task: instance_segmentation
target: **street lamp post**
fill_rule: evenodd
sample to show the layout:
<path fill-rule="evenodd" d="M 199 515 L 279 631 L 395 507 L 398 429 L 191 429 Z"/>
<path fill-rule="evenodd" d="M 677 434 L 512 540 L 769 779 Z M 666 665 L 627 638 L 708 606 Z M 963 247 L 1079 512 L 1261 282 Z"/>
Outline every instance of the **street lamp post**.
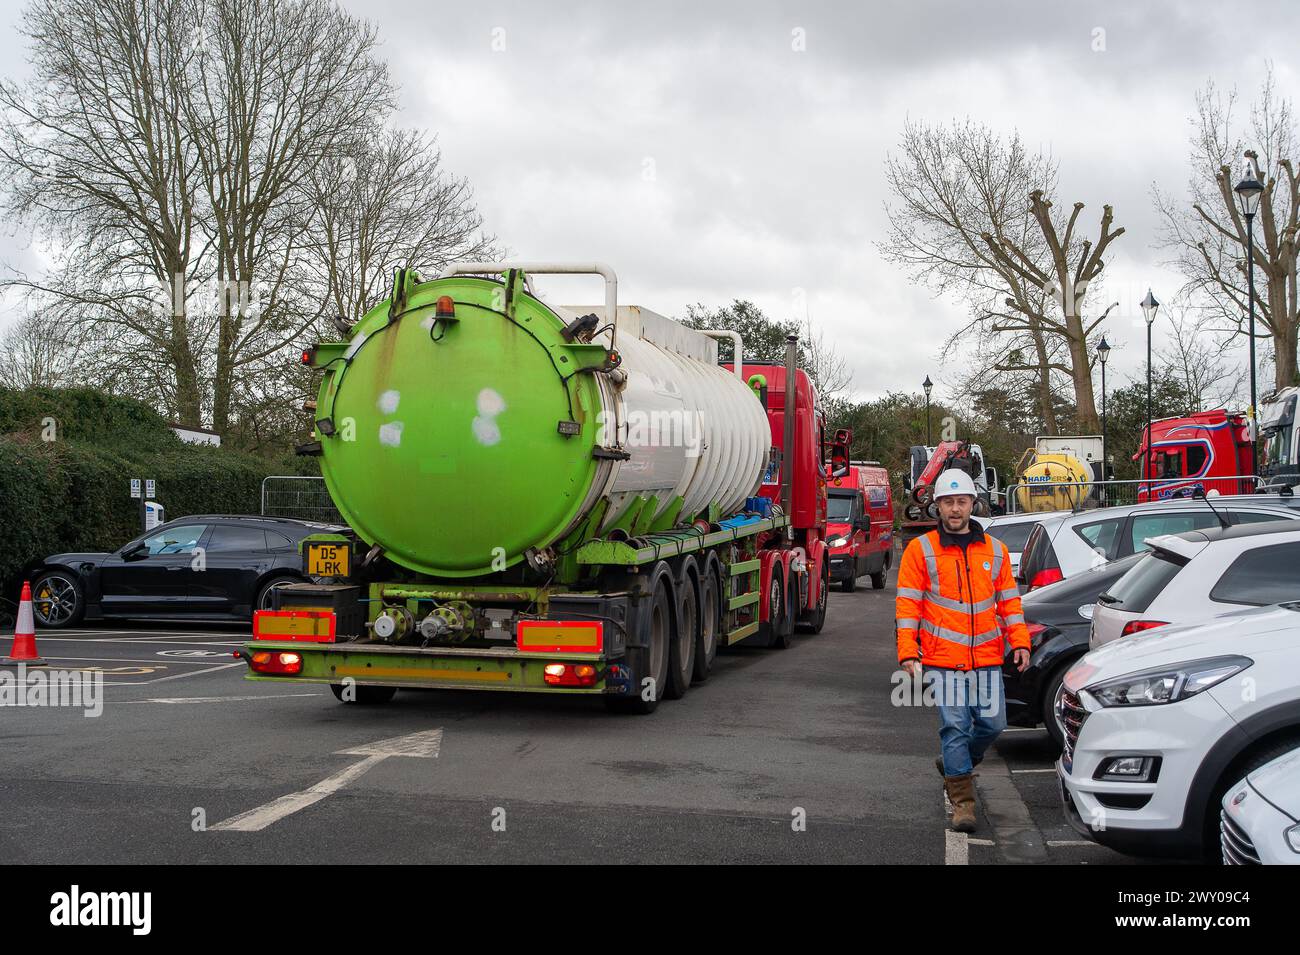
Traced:
<path fill-rule="evenodd" d="M 1148 293 L 1140 304 L 1146 321 L 1147 329 L 1146 420 L 1145 441 L 1147 446 L 1143 459 L 1143 481 L 1149 481 L 1150 477 L 1152 402 L 1152 361 L 1151 330 L 1160 304 L 1148 288 Z M 1150 493 L 1150 489 L 1147 485 L 1145 489 Z"/>
<path fill-rule="evenodd" d="M 1108 479 L 1107 466 L 1108 459 L 1107 452 L 1106 385 L 1106 364 L 1111 348 L 1103 335 L 1097 349 L 1101 367 L 1101 405 L 1102 443 L 1102 469 L 1101 473 L 1102 487 L 1101 499 L 1104 503 L 1106 496 L 1106 483 Z"/>
<path fill-rule="evenodd" d="M 930 447 L 932 443 L 931 438 L 930 399 L 933 383 L 927 374 L 923 384 L 926 401 L 926 426 L 927 430 L 926 437 L 926 446 Z"/>
<path fill-rule="evenodd" d="M 1250 390 L 1250 401 L 1248 413 L 1252 455 L 1252 475 L 1258 475 L 1258 447 L 1256 437 L 1256 411 L 1257 403 L 1256 380 L 1254 287 L 1253 274 L 1253 222 L 1264 186 L 1258 177 L 1253 160 L 1247 164 L 1245 176 L 1235 187 L 1241 209 L 1246 221 L 1246 248 L 1248 283 Z"/>

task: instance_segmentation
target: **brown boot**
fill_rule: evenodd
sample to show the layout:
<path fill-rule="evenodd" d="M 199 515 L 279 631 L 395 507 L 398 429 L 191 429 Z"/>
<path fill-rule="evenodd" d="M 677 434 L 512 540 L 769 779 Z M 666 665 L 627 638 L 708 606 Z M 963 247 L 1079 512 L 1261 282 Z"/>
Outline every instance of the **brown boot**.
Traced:
<path fill-rule="evenodd" d="M 975 831 L 976 826 L 974 781 L 971 774 L 945 778 L 945 788 L 952 807 L 951 827 L 954 831 L 968 833 Z"/>

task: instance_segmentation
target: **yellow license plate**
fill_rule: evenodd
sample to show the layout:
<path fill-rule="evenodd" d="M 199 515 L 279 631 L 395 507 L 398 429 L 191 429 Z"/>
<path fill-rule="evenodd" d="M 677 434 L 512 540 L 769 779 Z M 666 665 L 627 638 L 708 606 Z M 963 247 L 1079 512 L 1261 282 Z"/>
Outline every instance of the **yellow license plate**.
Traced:
<path fill-rule="evenodd" d="M 309 576 L 330 577 L 347 577 L 350 572 L 350 548 L 347 544 L 309 543 L 307 547 L 307 566 L 306 571 Z"/>

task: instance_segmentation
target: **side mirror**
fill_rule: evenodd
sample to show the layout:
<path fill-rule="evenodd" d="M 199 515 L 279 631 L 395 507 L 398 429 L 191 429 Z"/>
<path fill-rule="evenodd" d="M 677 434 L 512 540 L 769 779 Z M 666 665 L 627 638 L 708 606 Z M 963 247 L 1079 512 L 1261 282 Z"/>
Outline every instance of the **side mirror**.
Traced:
<path fill-rule="evenodd" d="M 135 560 L 147 554 L 147 549 L 143 542 L 139 542 L 125 548 L 119 555 L 125 560 Z"/>
<path fill-rule="evenodd" d="M 871 528 L 871 518 L 863 516 L 856 519 L 853 525 L 855 530 L 860 530 L 869 532 Z"/>

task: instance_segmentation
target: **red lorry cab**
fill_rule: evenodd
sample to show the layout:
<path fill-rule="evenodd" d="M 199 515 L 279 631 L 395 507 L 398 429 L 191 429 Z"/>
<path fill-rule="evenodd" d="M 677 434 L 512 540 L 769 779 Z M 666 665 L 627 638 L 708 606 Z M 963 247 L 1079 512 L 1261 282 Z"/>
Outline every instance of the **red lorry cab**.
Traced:
<path fill-rule="evenodd" d="M 1238 476 L 1250 474 L 1252 465 L 1246 422 L 1243 415 L 1217 409 L 1183 417 L 1162 419 L 1150 423 L 1150 441 L 1145 428 L 1138 453 L 1132 458 L 1144 465 L 1139 476 L 1151 482 L 1138 485 L 1138 502 L 1191 496 L 1197 488 L 1227 494 L 1251 493 L 1254 482 L 1238 480 Z"/>
<path fill-rule="evenodd" d="M 847 475 L 830 480 L 827 487 L 828 502 L 827 533 L 831 547 L 831 575 L 845 591 L 854 591 L 858 576 L 870 575 L 875 589 L 883 589 L 892 558 L 893 528 L 893 507 L 888 473 L 885 468 L 862 461 L 851 466 Z"/>

